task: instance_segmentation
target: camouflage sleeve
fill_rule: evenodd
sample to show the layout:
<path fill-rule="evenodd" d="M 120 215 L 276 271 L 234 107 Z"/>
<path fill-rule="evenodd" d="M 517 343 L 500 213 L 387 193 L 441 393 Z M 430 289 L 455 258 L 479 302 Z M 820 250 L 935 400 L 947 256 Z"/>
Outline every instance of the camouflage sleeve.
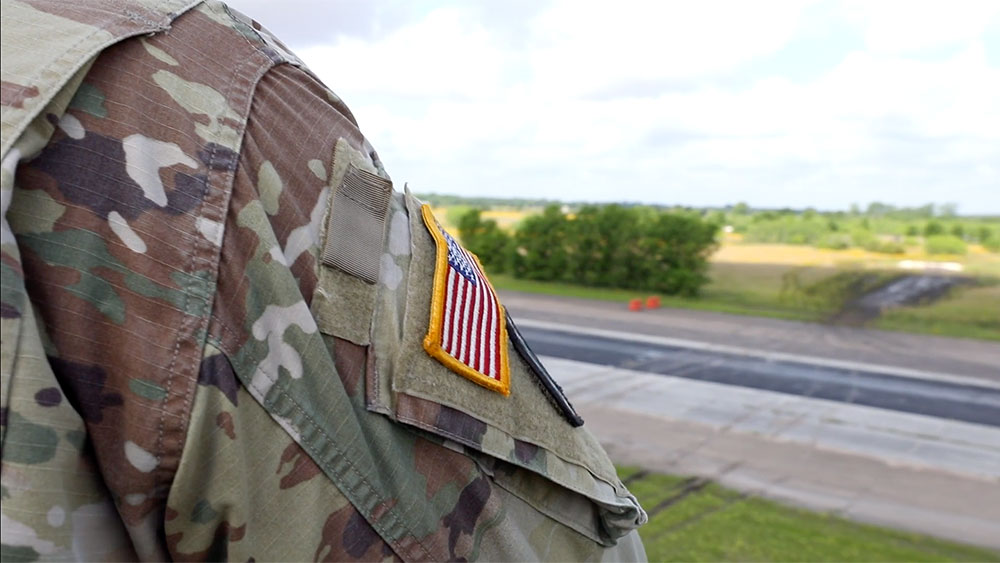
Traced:
<path fill-rule="evenodd" d="M 265 454 L 260 444 L 237 433 L 238 448 L 270 470 L 269 480 L 253 490 L 276 512 L 303 517 L 286 538 L 276 539 L 274 545 L 297 546 L 309 555 L 346 548 L 352 535 L 340 527 L 332 537 L 320 527 L 333 516 L 327 507 L 302 500 L 305 488 L 343 496 L 385 544 L 385 551 L 403 559 L 465 560 L 641 560 L 645 557 L 634 528 L 646 517 L 618 479 L 602 448 L 585 429 L 572 427 L 552 406 L 529 375 L 525 360 L 509 348 L 509 395 L 497 394 L 455 374 L 426 352 L 422 344 L 428 330 L 435 250 L 419 204 L 413 197 L 393 191 L 385 169 L 337 98 L 307 73 L 290 66 L 278 66 L 261 79 L 256 91 L 222 242 L 221 271 L 209 339 L 226 360 L 227 381 L 236 380 L 251 406 L 238 408 L 244 417 L 269 415 L 301 447 L 297 452 L 310 467 L 311 482 L 285 488 L 277 482 L 287 466 L 286 438 Z M 229 479 L 206 480 L 200 471 L 202 497 L 187 499 L 183 513 L 195 502 L 232 507 Z M 199 395 L 219 395 L 219 390 L 199 388 Z M 231 520 L 235 526 L 249 521 L 242 515 Z M 206 528 L 226 522 L 222 514 Z M 337 558 L 348 559 L 353 553 L 338 551 Z"/>
<path fill-rule="evenodd" d="M 217 3 L 205 2 L 184 13 L 172 8 L 170 32 L 116 42 L 64 84 L 39 118 L 17 135 L 25 151 L 4 160 L 3 558 L 303 560 L 642 560 L 645 556 L 635 530 L 646 517 L 591 434 L 568 423 L 503 333 L 503 309 L 474 258 L 449 263 L 448 250 L 461 254 L 414 197 L 397 191 L 345 105 L 262 27 Z M 449 266 L 474 277 L 476 292 L 462 350 L 449 348 L 440 331 L 454 319 L 442 306 Z"/>

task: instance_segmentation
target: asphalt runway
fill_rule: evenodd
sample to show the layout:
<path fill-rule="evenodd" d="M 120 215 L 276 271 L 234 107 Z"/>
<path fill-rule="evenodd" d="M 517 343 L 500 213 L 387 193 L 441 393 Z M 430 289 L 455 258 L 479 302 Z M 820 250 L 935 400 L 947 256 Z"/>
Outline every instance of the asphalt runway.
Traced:
<path fill-rule="evenodd" d="M 1000 388 L 943 380 L 889 374 L 890 367 L 879 371 L 813 364 L 802 361 L 777 360 L 702 349 L 697 349 L 551 329 L 532 326 L 521 326 L 521 332 L 536 354 L 599 365 L 757 389 L 886 409 L 996 427 L 1000 427 Z"/>
<path fill-rule="evenodd" d="M 692 310 L 664 308 L 632 313 L 621 303 L 501 291 L 500 299 L 520 326 L 526 321 L 541 321 L 575 327 L 586 327 L 632 334 L 672 338 L 779 354 L 793 354 L 826 359 L 843 364 L 851 362 L 889 366 L 897 373 L 912 370 L 973 379 L 1000 387 L 1000 343 L 803 322 Z M 985 307 L 995 306 L 1000 315 L 1000 306 L 986 303 Z"/>

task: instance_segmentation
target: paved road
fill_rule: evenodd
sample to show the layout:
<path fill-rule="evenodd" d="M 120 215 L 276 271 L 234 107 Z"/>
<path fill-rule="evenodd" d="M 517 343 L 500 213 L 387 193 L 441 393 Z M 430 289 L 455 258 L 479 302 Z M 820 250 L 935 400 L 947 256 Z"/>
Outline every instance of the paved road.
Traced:
<path fill-rule="evenodd" d="M 750 356 L 729 348 L 725 350 L 686 347 L 647 340 L 637 341 L 625 334 L 615 337 L 612 332 L 599 335 L 573 327 L 558 329 L 530 321 L 521 321 L 521 332 L 536 354 L 606 366 L 620 367 L 638 371 L 720 383 L 874 407 L 1000 427 L 1000 387 L 962 383 L 938 378 L 916 377 L 886 373 L 892 368 L 881 366 L 845 368 L 838 365 L 817 365 L 806 358 L 776 360 L 769 357 Z"/>
<path fill-rule="evenodd" d="M 501 299 L 516 319 L 531 319 L 573 326 L 583 326 L 646 335 L 683 339 L 771 352 L 799 354 L 835 360 L 885 365 L 917 370 L 977 378 L 1000 384 L 1000 343 L 816 324 L 691 310 L 669 309 L 648 310 L 636 313 L 627 311 L 622 303 L 544 296 L 514 292 L 500 292 Z"/>

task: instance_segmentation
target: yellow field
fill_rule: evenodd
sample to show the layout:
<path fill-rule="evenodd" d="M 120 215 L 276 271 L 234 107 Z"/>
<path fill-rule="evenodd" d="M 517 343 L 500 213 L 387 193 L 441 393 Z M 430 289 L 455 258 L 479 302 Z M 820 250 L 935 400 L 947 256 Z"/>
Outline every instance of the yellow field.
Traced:
<path fill-rule="evenodd" d="M 491 219 L 497 222 L 498 226 L 502 229 L 506 230 L 510 230 L 514 228 L 516 224 L 528 214 L 524 211 L 518 210 L 490 210 L 482 212 L 482 216 L 485 221 Z"/>
<path fill-rule="evenodd" d="M 962 265 L 961 273 L 976 275 L 1000 275 L 1000 254 L 986 252 L 980 245 L 970 245 L 968 255 L 928 256 L 921 247 L 908 247 L 906 254 L 890 255 L 871 252 L 858 248 L 839 250 L 827 249 L 798 245 L 741 243 L 725 240 L 710 259 L 716 263 L 764 264 L 816 267 L 855 267 L 885 269 L 897 268 L 902 260 L 933 262 L 953 262 Z"/>
<path fill-rule="evenodd" d="M 492 220 L 496 221 L 499 227 L 505 230 L 509 231 L 513 230 L 517 223 L 522 220 L 526 216 L 539 213 L 541 209 L 521 210 L 514 210 L 493 209 L 482 211 L 481 216 L 483 220 Z M 456 231 L 455 225 L 451 224 L 448 215 L 450 207 L 445 206 L 441 207 L 432 207 L 432 211 L 436 217 L 449 232 Z"/>
<path fill-rule="evenodd" d="M 830 250 L 798 245 L 741 243 L 725 241 L 710 259 L 714 262 L 735 263 L 770 264 L 833 267 L 849 264 L 856 264 L 868 261 L 885 260 L 886 255 L 869 252 L 862 249 Z"/>

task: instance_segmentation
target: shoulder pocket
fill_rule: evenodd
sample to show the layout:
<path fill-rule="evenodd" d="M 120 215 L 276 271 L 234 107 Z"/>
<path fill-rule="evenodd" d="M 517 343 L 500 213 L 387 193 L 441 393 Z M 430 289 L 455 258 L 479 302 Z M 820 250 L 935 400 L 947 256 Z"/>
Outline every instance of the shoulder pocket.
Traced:
<path fill-rule="evenodd" d="M 645 521 L 646 516 L 619 479 L 603 448 L 585 428 L 574 426 L 565 412 L 532 371 L 531 358 L 518 351 L 509 337 L 498 340 L 505 349 L 502 363 L 499 357 L 492 364 L 506 363 L 506 373 L 492 372 L 489 361 L 477 376 L 494 376 L 498 382 L 507 377 L 507 385 L 489 385 L 436 353 L 442 342 L 427 342 L 434 335 L 433 324 L 442 320 L 431 311 L 436 294 L 441 299 L 441 287 L 435 294 L 435 278 L 439 283 L 443 275 L 437 237 L 425 220 L 419 203 L 407 193 L 405 200 L 411 251 L 405 273 L 405 281 L 395 293 L 381 296 L 375 313 L 377 326 L 395 326 L 395 330 L 378 330 L 373 340 L 377 366 L 369 375 L 366 387 L 368 408 L 474 450 L 499 485 L 553 517 L 598 542 L 609 545 Z M 456 261 L 452 263 L 458 271 L 468 266 Z M 501 306 L 498 322 L 506 322 Z"/>

